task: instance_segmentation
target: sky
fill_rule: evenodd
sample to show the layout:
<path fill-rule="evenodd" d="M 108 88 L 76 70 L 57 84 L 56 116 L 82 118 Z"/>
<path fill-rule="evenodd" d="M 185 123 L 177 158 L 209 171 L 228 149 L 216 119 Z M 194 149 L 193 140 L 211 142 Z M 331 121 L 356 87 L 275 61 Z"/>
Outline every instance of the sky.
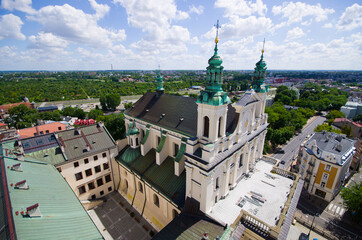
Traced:
<path fill-rule="evenodd" d="M 114 70 L 153 70 L 159 67 L 163 70 L 205 70 L 208 64 L 208 59 L 213 55 L 214 41 L 216 33 L 215 22 L 220 21 L 218 50 L 225 70 L 251 70 L 260 58 L 264 37 L 265 41 L 264 59 L 271 70 L 362 70 L 362 6 L 360 1 L 344 0 L 282 1 L 276 0 L 110 0 L 1 0 L 0 9 L 0 70 L 111 70 L 112 66 Z"/>

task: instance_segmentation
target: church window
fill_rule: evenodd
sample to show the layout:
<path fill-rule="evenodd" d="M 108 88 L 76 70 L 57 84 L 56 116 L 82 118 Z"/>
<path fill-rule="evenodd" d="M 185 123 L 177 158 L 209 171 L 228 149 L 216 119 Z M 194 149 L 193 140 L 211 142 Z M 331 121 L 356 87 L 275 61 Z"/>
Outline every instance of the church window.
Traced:
<path fill-rule="evenodd" d="M 142 138 L 144 138 L 145 134 L 145 132 L 142 128 L 141 132 L 142 134 Z"/>
<path fill-rule="evenodd" d="M 128 190 L 128 182 L 129 181 L 125 180 L 126 187 Z"/>
<path fill-rule="evenodd" d="M 216 184 L 215 189 L 218 189 L 219 187 L 219 178 L 220 177 L 216 178 Z"/>
<path fill-rule="evenodd" d="M 130 141 L 131 145 L 130 143 L 131 147 L 133 145 L 133 141 L 131 137 Z"/>
<path fill-rule="evenodd" d="M 243 166 L 243 154 L 241 154 L 240 157 L 239 164 L 239 168 Z"/>
<path fill-rule="evenodd" d="M 139 182 L 139 186 L 138 187 L 140 192 L 143 193 L 143 186 L 141 182 Z"/>
<path fill-rule="evenodd" d="M 205 137 L 209 137 L 209 119 L 206 115 L 204 118 L 204 132 L 203 136 Z"/>
<path fill-rule="evenodd" d="M 222 117 L 219 118 L 218 129 L 218 137 L 221 137 L 221 125 Z"/>
<path fill-rule="evenodd" d="M 138 142 L 138 138 L 136 138 L 136 145 L 137 147 L 139 143 Z"/>
<path fill-rule="evenodd" d="M 155 204 L 158 208 L 159 206 L 159 197 L 155 194 L 154 193 L 153 198 L 154 206 Z"/>
<path fill-rule="evenodd" d="M 160 143 L 161 138 L 158 136 L 157 139 L 157 145 L 161 144 Z"/>

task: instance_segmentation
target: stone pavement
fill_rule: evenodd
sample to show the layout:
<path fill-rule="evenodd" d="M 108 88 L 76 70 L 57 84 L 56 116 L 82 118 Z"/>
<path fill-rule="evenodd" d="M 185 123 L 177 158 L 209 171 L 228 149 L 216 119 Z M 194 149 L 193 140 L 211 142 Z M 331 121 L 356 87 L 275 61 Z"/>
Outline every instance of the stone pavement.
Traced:
<path fill-rule="evenodd" d="M 309 234 L 309 229 L 298 222 L 291 226 L 287 236 L 287 240 L 294 240 L 298 239 L 301 233 Z M 324 237 L 313 231 L 311 231 L 310 234 L 310 239 L 314 239 L 315 238 L 319 240 L 328 240 L 328 238 Z"/>
<path fill-rule="evenodd" d="M 113 192 L 103 197 L 104 203 L 98 206 L 94 209 L 98 217 L 106 229 L 113 238 L 119 240 L 147 240 L 151 239 L 153 235 L 157 233 L 155 229 L 144 219 L 140 215 L 118 192 Z"/>

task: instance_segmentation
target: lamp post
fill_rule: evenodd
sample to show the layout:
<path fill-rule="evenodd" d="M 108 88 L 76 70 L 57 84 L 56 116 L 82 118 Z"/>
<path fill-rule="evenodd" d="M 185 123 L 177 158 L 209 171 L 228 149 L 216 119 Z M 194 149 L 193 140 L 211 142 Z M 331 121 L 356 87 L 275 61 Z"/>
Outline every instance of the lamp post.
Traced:
<path fill-rule="evenodd" d="M 313 222 L 314 224 L 315 217 L 319 217 L 320 214 L 318 213 L 316 213 L 313 218 L 311 226 L 309 230 L 308 236 L 308 240 L 310 235 L 310 234 L 313 227 Z"/>

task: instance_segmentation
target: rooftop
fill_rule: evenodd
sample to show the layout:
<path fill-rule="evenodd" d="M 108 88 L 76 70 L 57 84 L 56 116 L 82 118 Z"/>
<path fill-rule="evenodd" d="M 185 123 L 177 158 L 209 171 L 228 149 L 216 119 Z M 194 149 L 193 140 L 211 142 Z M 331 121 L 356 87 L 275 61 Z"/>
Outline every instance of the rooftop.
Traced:
<path fill-rule="evenodd" d="M 67 125 L 64 124 L 59 122 L 52 122 L 54 123 L 45 124 L 33 127 L 27 128 L 22 129 L 18 130 L 18 134 L 19 134 L 21 138 L 25 138 L 32 137 L 38 135 L 49 133 L 57 132 L 60 131 L 65 130 Z"/>
<path fill-rule="evenodd" d="M 261 160 L 256 163 L 255 167 L 255 171 L 250 177 L 242 179 L 232 191 L 230 191 L 227 197 L 217 202 L 211 210 L 207 214 L 218 221 L 230 225 L 237 219 L 242 209 L 271 226 L 276 226 L 279 216 L 286 201 L 287 201 L 293 180 L 270 172 L 273 167 L 272 163 Z M 255 200 L 251 197 L 256 195 L 261 195 L 261 199 L 265 200 L 264 204 Z M 238 206 L 239 202 L 244 202 L 242 207 Z"/>
<path fill-rule="evenodd" d="M 54 239 L 60 237 L 64 239 L 103 239 L 101 235 L 81 204 L 65 180 L 59 173 L 53 165 L 32 161 L 26 158 L 25 161 L 17 161 L 11 153 L 15 150 L 15 141 L 3 143 L 4 152 L 0 153 L 5 156 L 1 161 L 1 165 L 4 164 L 7 182 L 7 186 L 12 208 L 12 216 L 14 220 L 17 239 Z M 24 179 L 30 188 L 27 190 L 15 189 L 12 185 Z M 37 203 L 40 211 L 40 217 L 31 217 L 27 215 L 27 211 L 31 212 L 32 208 L 37 207 Z M 21 172 L 11 170 L 11 166 L 21 163 Z M 23 212 L 24 216 L 20 213 Z"/>

